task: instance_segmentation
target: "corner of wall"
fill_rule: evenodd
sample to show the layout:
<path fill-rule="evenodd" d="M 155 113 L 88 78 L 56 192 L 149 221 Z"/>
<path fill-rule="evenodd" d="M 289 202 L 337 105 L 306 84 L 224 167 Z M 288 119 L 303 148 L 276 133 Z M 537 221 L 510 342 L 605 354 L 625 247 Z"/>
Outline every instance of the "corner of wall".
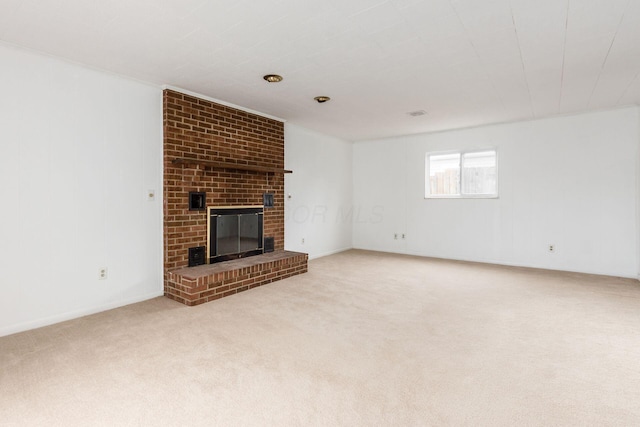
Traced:
<path fill-rule="evenodd" d="M 637 140 L 636 165 L 636 239 L 637 269 L 638 273 L 637 278 L 640 282 L 640 105 L 636 105 L 636 119 L 637 117 L 636 126 Z"/>
<path fill-rule="evenodd" d="M 352 210 L 353 198 L 352 171 L 353 145 L 348 141 L 326 135 L 289 123 L 285 123 L 285 167 L 294 171 L 285 178 L 285 249 L 308 253 L 310 259 L 316 258 L 351 249 L 352 245 L 352 224 L 349 216 Z"/>

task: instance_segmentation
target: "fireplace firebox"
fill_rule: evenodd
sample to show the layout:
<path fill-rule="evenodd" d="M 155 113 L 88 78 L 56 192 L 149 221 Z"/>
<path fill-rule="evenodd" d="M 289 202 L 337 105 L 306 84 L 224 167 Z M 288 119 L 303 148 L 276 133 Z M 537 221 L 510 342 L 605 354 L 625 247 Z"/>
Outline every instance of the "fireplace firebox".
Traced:
<path fill-rule="evenodd" d="M 210 263 L 218 262 L 262 254 L 264 250 L 263 231 L 263 222 L 264 210 L 263 206 L 238 206 L 234 207 L 208 207 L 208 230 L 207 257 Z"/>

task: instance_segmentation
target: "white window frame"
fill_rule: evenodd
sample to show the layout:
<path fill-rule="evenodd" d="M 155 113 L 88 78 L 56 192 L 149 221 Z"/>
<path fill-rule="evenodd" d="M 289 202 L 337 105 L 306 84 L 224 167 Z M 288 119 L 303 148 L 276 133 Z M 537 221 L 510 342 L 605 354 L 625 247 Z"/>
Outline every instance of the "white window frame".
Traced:
<path fill-rule="evenodd" d="M 499 199 L 499 160 L 498 149 L 495 147 L 486 147 L 477 149 L 441 151 L 427 152 L 425 156 L 425 166 L 424 189 L 425 199 Z M 465 154 L 469 154 L 481 152 L 485 152 L 488 151 L 495 151 L 496 171 L 496 182 L 495 193 L 491 194 L 472 194 L 462 193 L 462 165 Z M 430 156 L 448 155 L 446 154 L 460 154 L 459 166 L 460 180 L 460 194 L 450 195 L 445 194 L 441 195 L 434 195 L 430 193 Z"/>

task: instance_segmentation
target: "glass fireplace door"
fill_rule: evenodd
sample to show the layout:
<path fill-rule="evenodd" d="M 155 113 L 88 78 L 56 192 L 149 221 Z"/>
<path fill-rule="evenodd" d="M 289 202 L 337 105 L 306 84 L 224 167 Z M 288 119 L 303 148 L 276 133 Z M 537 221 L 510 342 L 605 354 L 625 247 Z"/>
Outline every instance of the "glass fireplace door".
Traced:
<path fill-rule="evenodd" d="M 261 232 L 259 229 L 259 214 L 240 214 L 239 217 L 239 252 L 244 252 L 258 249 L 262 247 L 260 240 Z"/>
<path fill-rule="evenodd" d="M 217 247 L 217 251 L 216 255 L 224 255 L 239 253 L 239 217 L 242 215 L 218 215 L 216 223 Z"/>

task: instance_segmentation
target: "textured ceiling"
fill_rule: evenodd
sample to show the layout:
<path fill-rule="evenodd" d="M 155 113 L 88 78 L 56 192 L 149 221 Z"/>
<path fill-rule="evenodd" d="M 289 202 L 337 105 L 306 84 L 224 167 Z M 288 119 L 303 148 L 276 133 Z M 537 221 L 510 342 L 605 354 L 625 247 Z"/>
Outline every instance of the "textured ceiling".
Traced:
<path fill-rule="evenodd" d="M 239 0 L 1 0 L 0 5 L 0 40 L 154 83 L 175 86 L 275 116 L 320 132 L 353 141 L 550 116 L 640 103 L 640 0 L 272 0 L 268 2 Z M 269 85 L 261 77 L 269 72 L 283 75 L 284 82 Z M 330 95 L 332 101 L 318 105 L 312 99 L 319 95 Z M 406 113 L 424 109 L 428 114 L 414 118 Z"/>

